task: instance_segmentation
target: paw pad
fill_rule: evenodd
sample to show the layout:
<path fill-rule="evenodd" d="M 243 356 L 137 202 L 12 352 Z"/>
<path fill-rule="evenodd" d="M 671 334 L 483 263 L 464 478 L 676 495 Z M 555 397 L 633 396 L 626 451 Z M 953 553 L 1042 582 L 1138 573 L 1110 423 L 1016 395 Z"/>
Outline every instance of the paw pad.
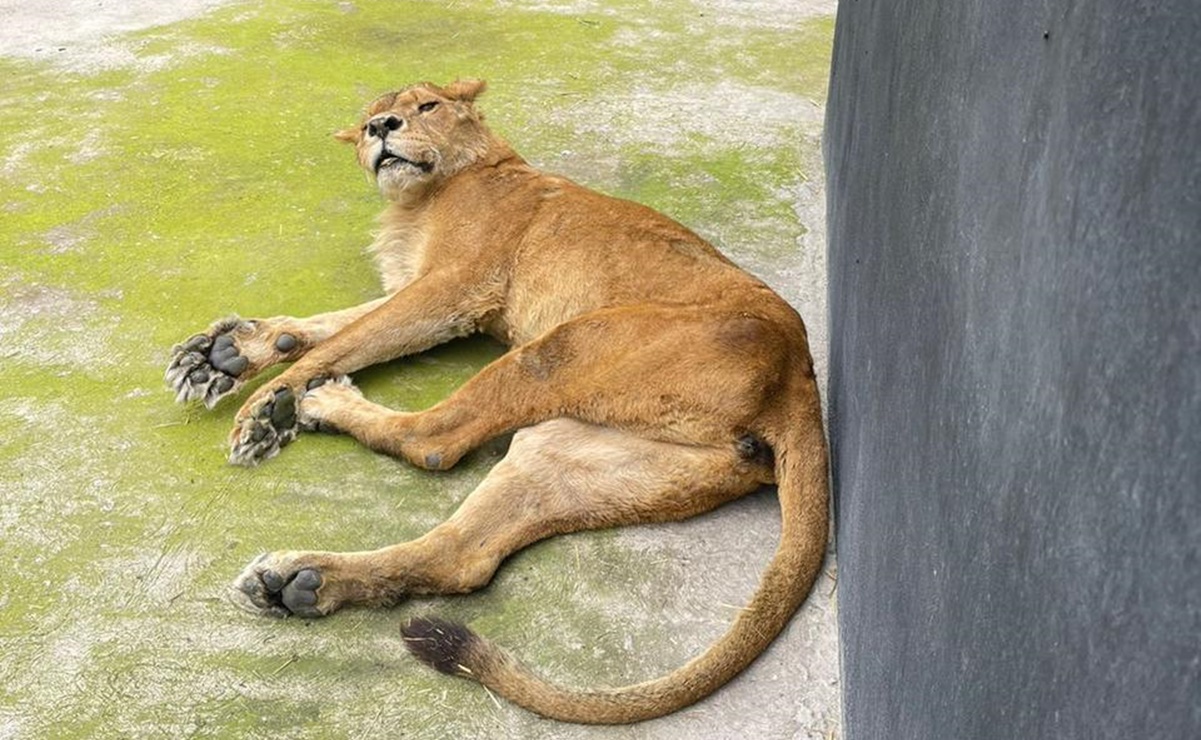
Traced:
<path fill-rule="evenodd" d="M 289 388 L 280 388 L 270 397 L 251 411 L 248 417 L 235 429 L 229 461 L 234 464 L 253 466 L 277 454 L 280 449 L 294 440 L 298 432 L 295 395 Z"/>
<path fill-rule="evenodd" d="M 184 342 L 173 347 L 172 356 L 165 374 L 168 383 L 176 393 L 176 401 L 181 402 L 200 400 L 210 409 L 221 399 L 235 390 L 241 382 L 237 379 L 249 368 L 249 360 L 240 354 L 234 343 L 232 332 L 252 324 L 232 317 L 217 323 L 207 333 L 195 335 Z"/>
<path fill-rule="evenodd" d="M 256 559 L 233 584 L 235 601 L 250 611 L 275 617 L 297 616 L 311 618 L 323 616 L 324 612 L 317 607 L 319 599 L 317 592 L 325 581 L 318 569 L 304 568 L 287 575 L 270 567 L 270 555 L 263 555 Z"/>
<path fill-rule="evenodd" d="M 296 348 L 298 344 L 297 338 L 290 334 L 284 333 L 279 336 L 275 342 L 275 348 L 279 351 L 285 353 L 290 352 Z"/>

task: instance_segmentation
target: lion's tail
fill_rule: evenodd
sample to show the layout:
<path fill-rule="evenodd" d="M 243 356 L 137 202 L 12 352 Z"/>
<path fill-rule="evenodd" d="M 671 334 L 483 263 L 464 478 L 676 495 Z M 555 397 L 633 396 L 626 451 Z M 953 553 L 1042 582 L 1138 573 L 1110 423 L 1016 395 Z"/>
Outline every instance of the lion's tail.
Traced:
<path fill-rule="evenodd" d="M 669 674 L 643 683 L 612 689 L 576 690 L 559 687 L 538 677 L 506 651 L 460 624 L 417 617 L 401 628 L 406 645 L 416 657 L 444 673 L 474 679 L 514 703 L 547 717 L 570 722 L 601 724 L 631 723 L 665 715 L 703 699 L 733 678 L 762 653 L 786 625 L 806 597 L 819 572 L 824 557 L 828 523 L 827 463 L 820 411 L 811 385 L 807 394 L 792 394 L 796 402 L 805 404 L 760 433 L 773 448 L 782 517 L 781 542 L 752 598 L 725 634 L 705 652 Z"/>

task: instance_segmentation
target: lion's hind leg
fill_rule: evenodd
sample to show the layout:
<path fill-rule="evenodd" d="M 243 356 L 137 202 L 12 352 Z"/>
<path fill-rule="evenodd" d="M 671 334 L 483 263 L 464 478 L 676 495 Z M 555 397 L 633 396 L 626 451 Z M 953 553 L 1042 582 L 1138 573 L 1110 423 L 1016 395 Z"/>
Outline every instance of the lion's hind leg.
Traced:
<path fill-rule="evenodd" d="M 790 361 L 783 330 L 777 321 L 733 312 L 657 306 L 640 306 L 600 310 L 565 323 L 497 358 L 439 404 L 419 412 L 397 412 L 349 395 L 345 390 L 318 388 L 302 397 L 300 417 L 320 420 L 371 448 L 428 469 L 447 469 L 481 443 L 505 433 L 556 418 L 572 418 L 659 441 L 706 447 L 733 446 L 761 426 L 761 416 L 775 404 L 779 381 Z"/>
<path fill-rule="evenodd" d="M 251 610 L 272 615 L 323 616 L 346 604 L 388 605 L 410 595 L 463 593 L 485 586 L 506 557 L 529 544 L 557 534 L 629 524 L 683 519 L 711 509 L 772 481 L 771 461 L 739 444 L 723 448 L 680 445 L 643 439 L 623 432 L 566 419 L 554 419 L 516 433 L 507 454 L 449 520 L 417 540 L 373 551 L 352 553 L 278 552 L 259 557 L 234 582 L 235 600 Z"/>

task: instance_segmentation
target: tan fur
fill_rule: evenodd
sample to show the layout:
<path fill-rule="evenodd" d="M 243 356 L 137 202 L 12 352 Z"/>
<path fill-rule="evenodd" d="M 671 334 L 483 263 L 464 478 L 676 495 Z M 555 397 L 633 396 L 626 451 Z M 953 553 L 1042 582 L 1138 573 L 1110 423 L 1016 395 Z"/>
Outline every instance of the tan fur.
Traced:
<path fill-rule="evenodd" d="M 443 670 L 477 679 L 501 695 L 544 715 L 577 722 L 631 722 L 672 712 L 711 693 L 750 663 L 782 629 L 810 589 L 824 556 L 827 521 L 826 456 L 816 384 L 802 320 L 783 300 L 686 228 L 643 206 L 602 195 L 531 167 L 485 127 L 473 103 L 484 83 L 464 80 L 445 87 L 422 83 L 382 97 L 369 105 L 363 124 L 336 135 L 354 144 L 360 164 L 373 174 L 382 150 L 401 156 L 375 176 L 388 204 L 373 251 L 389 298 L 318 341 L 306 341 L 289 358 L 297 362 L 252 395 L 240 409 L 231 439 L 237 459 L 253 463 L 275 452 L 252 439 L 254 430 L 287 423 L 287 402 L 297 397 L 301 423 L 340 430 L 376 449 L 426 468 L 445 469 L 488 438 L 519 429 L 508 453 L 452 518 L 418 540 L 363 553 L 276 552 L 252 562 L 236 583 L 236 597 L 249 609 L 276 614 L 324 615 L 346 604 L 387 605 L 411 595 L 464 592 L 485 585 L 507 554 L 558 532 L 688 517 L 775 481 L 779 486 L 783 524 L 780 545 L 754 597 L 724 637 L 687 665 L 661 678 L 623 689 L 574 691 L 547 684 L 494 644 L 463 629 L 413 622 L 405 632 L 414 653 Z M 314 378 L 333 378 L 473 332 L 488 332 L 513 348 L 436 407 L 417 413 L 392 412 L 365 399 L 345 381 L 306 389 Z"/>

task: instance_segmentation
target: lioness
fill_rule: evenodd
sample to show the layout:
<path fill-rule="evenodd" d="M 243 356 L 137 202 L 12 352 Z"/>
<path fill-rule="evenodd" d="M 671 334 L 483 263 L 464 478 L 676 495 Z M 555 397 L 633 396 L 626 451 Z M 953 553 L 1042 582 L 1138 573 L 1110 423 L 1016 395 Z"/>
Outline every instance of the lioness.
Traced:
<path fill-rule="evenodd" d="M 773 482 L 778 484 L 783 523 L 780 544 L 753 598 L 718 643 L 667 676 L 624 688 L 580 691 L 549 685 L 496 645 L 455 623 L 415 618 L 402 627 L 406 644 L 417 657 L 444 672 L 477 680 L 501 696 L 549 718 L 586 723 L 629 723 L 670 713 L 712 693 L 752 662 L 783 628 L 809 591 L 823 559 L 827 532 L 827 462 L 817 387 L 802 320 L 785 301 L 683 226 L 641 205 L 602 195 L 531 167 L 485 126 L 473 103 L 486 85 L 469 79 L 442 87 L 423 82 L 380 97 L 368 106 L 361 126 L 340 131 L 389 203 L 373 248 L 386 296 L 363 305 L 309 318 L 226 319 L 177 346 L 166 376 L 181 400 L 200 399 L 210 406 L 262 370 L 282 361 L 294 364 L 251 394 L 236 415 L 230 461 L 254 465 L 275 454 L 303 428 L 333 429 L 422 468 L 443 471 L 486 440 L 516 429 L 507 454 L 449 520 L 416 540 L 370 552 L 276 552 L 259 556 L 235 581 L 233 594 L 246 608 L 272 616 L 322 617 L 347 604 L 391 605 L 410 595 L 464 593 L 487 584 L 504 558 L 530 543 L 562 532 L 688 518 Z M 344 375 L 475 332 L 491 333 L 512 347 L 442 403 L 417 413 L 391 411 L 363 398 Z"/>

